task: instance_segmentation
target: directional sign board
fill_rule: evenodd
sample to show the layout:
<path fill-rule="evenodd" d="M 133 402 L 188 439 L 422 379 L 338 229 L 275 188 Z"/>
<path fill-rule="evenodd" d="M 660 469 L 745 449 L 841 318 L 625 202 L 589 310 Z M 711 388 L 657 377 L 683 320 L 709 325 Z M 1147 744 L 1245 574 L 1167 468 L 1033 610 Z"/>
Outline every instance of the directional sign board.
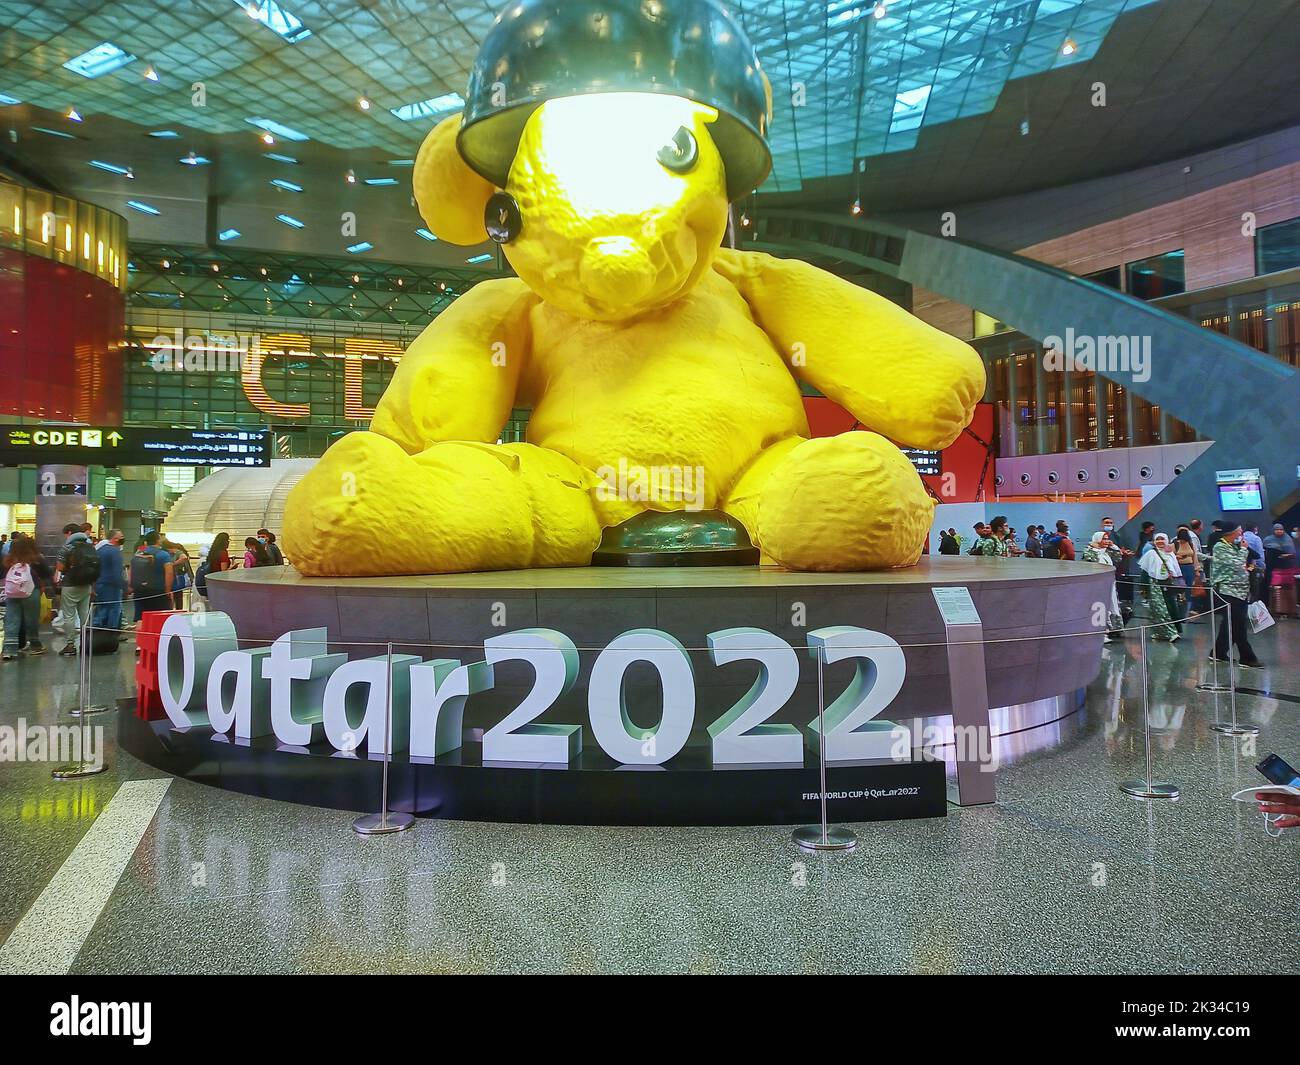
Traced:
<path fill-rule="evenodd" d="M 903 452 L 913 464 L 919 474 L 937 476 L 942 475 L 942 460 L 940 451 L 909 448 L 901 448 Z"/>
<path fill-rule="evenodd" d="M 2 426 L 0 430 L 0 466 L 57 464 L 117 466 L 130 465 L 268 467 L 272 456 L 272 438 L 269 430 L 247 429 L 158 429 L 138 427 L 44 426 Z"/>

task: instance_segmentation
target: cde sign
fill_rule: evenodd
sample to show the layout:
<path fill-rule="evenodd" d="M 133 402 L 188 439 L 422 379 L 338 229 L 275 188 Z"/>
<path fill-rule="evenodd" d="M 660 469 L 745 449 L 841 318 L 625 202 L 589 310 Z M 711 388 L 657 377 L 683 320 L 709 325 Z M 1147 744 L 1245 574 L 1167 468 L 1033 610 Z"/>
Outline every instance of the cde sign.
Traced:
<path fill-rule="evenodd" d="M 466 699 L 494 687 L 494 666 L 507 661 L 528 662 L 536 676 L 521 703 L 482 735 L 483 762 L 541 762 L 567 764 L 581 750 L 582 730 L 578 724 L 541 723 L 537 719 L 577 684 L 579 655 L 572 639 L 551 628 L 527 628 L 485 639 L 480 663 L 397 654 L 349 660 L 346 654 L 329 652 L 324 627 L 287 632 L 268 647 L 240 648 L 232 619 L 223 612 L 169 615 L 162 628 L 158 648 L 158 679 L 163 708 L 175 728 L 205 725 L 244 740 L 272 734 L 283 745 L 303 748 L 324 738 L 338 751 L 351 752 L 364 744 L 370 754 L 405 750 L 412 759 L 430 759 L 460 748 Z M 598 745 L 612 758 L 626 765 L 658 765 L 682 751 L 696 722 L 696 686 L 692 661 L 679 640 L 659 629 L 633 629 L 615 638 L 598 654 L 587 685 L 588 723 Z M 739 627 L 710 633 L 706 641 L 712 663 L 755 662 L 758 674 L 749 692 L 707 727 L 714 764 L 802 764 L 805 744 L 816 747 L 818 722 L 814 717 L 803 736 L 795 725 L 768 722 L 794 694 L 799 678 L 799 659 L 792 645 L 763 628 Z M 878 718 L 902 688 L 907 665 L 900 645 L 886 634 L 851 626 L 830 626 L 808 632 L 808 652 L 828 663 L 855 661 L 854 678 L 824 711 L 827 760 L 833 762 L 898 758 L 900 726 Z M 634 663 L 647 663 L 657 671 L 662 699 L 658 724 L 649 729 L 634 725 L 627 711 L 624 678 Z M 391 734 L 385 725 L 391 704 Z"/>

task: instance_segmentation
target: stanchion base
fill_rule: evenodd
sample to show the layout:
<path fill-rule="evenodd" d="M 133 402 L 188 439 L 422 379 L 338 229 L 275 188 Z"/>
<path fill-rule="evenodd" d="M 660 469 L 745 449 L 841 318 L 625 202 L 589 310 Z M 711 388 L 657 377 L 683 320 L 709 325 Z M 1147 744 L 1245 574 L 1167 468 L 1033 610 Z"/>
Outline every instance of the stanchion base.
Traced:
<path fill-rule="evenodd" d="M 384 813 L 377 813 L 364 815 L 356 819 L 352 826 L 355 832 L 362 835 L 395 833 L 410 829 L 414 823 L 414 816 L 404 812 L 391 811 Z"/>
<path fill-rule="evenodd" d="M 1212 693 L 1227 693 L 1231 691 L 1230 686 L 1214 683 L 1204 683 L 1195 685 L 1195 690 L 1199 692 Z"/>
<path fill-rule="evenodd" d="M 795 830 L 792 834 L 793 841 L 802 848 L 810 850 L 851 850 L 856 847 L 857 837 L 853 832 L 840 826 L 828 826 L 824 834 L 820 826 L 805 826 Z"/>
<path fill-rule="evenodd" d="M 1260 731 L 1259 727 L 1254 725 L 1229 722 L 1210 724 L 1211 730 L 1221 734 L 1238 736 L 1243 735 L 1258 735 Z"/>
<path fill-rule="evenodd" d="M 76 762 L 56 766 L 51 772 L 53 779 L 74 779 L 94 775 L 103 772 L 107 769 L 107 763 L 98 764 L 83 762 Z"/>
<path fill-rule="evenodd" d="M 97 704 L 92 704 L 83 709 L 79 707 L 74 707 L 70 708 L 65 712 L 75 717 L 85 716 L 108 712 L 116 708 L 112 706 Z"/>
<path fill-rule="evenodd" d="M 1174 801 L 1178 800 L 1181 792 L 1177 786 L 1169 783 L 1149 783 L 1145 780 L 1140 779 L 1122 782 L 1119 786 L 1122 791 L 1135 798 L 1146 800 L 1160 799 Z"/>

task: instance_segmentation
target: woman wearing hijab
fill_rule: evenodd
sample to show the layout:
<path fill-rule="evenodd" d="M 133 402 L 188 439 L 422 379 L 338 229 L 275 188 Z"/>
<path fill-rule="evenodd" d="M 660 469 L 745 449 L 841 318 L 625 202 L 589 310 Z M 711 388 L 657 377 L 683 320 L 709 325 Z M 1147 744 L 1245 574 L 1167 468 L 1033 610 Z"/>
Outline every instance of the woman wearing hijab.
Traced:
<path fill-rule="evenodd" d="M 1176 555 L 1172 551 L 1168 536 L 1163 533 L 1156 533 L 1152 539 L 1150 549 L 1140 556 L 1138 564 L 1149 580 L 1151 610 L 1154 622 L 1153 638 L 1174 643 L 1181 636 L 1173 624 L 1169 598 L 1175 587 L 1175 578 L 1181 581 L 1181 572 Z"/>
<path fill-rule="evenodd" d="M 1112 544 L 1106 530 L 1094 533 L 1088 546 L 1083 550 L 1082 561 L 1103 564 L 1114 568 L 1114 560 L 1111 553 Z M 1104 641 L 1108 643 L 1122 636 L 1123 621 L 1115 584 L 1112 584 L 1110 608 L 1108 612 L 1108 630 Z"/>

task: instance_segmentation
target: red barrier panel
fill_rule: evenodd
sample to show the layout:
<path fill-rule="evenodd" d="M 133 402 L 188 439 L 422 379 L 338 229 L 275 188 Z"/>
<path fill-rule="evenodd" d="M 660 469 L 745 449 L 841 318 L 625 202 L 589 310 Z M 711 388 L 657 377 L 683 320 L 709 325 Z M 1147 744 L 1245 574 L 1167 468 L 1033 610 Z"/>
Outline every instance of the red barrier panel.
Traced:
<path fill-rule="evenodd" d="M 158 670 L 158 647 L 162 628 L 168 617 L 188 611 L 144 611 L 136 630 L 136 644 L 139 651 L 136 666 L 136 716 L 145 720 L 159 720 L 166 717 L 161 701 Z"/>

